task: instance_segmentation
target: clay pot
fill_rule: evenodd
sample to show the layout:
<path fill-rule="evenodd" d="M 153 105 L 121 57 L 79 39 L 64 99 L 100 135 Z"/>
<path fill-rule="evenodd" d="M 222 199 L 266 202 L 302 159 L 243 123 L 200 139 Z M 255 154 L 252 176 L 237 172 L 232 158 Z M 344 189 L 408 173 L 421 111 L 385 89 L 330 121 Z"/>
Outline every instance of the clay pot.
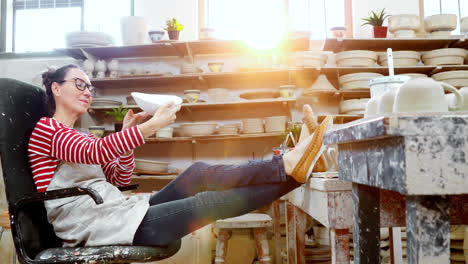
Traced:
<path fill-rule="evenodd" d="M 431 65 L 435 66 L 442 65 L 463 65 L 465 57 L 467 56 L 466 50 L 458 48 L 446 48 L 442 49 L 438 49 L 427 52 L 422 55 L 422 60 L 425 65 Z"/>
<path fill-rule="evenodd" d="M 376 78 L 381 77 L 384 75 L 377 73 L 363 72 L 365 73 L 359 73 L 347 74 L 339 77 L 339 81 L 342 86 L 343 90 L 356 89 L 369 89 L 369 82 L 370 80 Z"/>
<path fill-rule="evenodd" d="M 374 38 L 386 38 L 387 36 L 387 32 L 388 28 L 387 27 L 379 26 L 375 26 L 371 29 L 373 30 L 373 34 Z"/>
<path fill-rule="evenodd" d="M 436 15 L 429 16 L 424 19 L 424 28 L 426 32 L 441 31 L 451 31 L 457 28 L 457 15 L 453 14 L 438 14 Z"/>
<path fill-rule="evenodd" d="M 432 75 L 432 78 L 437 81 L 441 81 L 449 84 L 454 86 L 458 88 L 467 86 L 468 88 L 468 71 L 464 70 L 460 70 L 456 71 L 451 71 L 443 72 Z"/>
<path fill-rule="evenodd" d="M 179 40 L 180 35 L 180 31 L 168 31 L 168 35 L 170 40 Z"/>
<path fill-rule="evenodd" d="M 401 67 L 410 66 L 408 67 L 416 66 L 420 60 L 421 56 L 419 52 L 411 51 L 394 51 L 393 54 L 394 67 Z M 388 61 L 387 54 L 385 53 L 379 53 L 378 57 L 379 59 L 379 64 L 382 66 L 386 66 L 388 65 Z"/>

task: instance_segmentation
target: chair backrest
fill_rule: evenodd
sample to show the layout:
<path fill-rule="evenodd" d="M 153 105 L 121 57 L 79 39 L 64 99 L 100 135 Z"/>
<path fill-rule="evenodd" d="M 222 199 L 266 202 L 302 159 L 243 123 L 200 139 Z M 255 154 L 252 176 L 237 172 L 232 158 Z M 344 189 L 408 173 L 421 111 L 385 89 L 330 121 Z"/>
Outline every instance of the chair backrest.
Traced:
<path fill-rule="evenodd" d="M 17 201 L 26 195 L 36 192 L 27 156 L 27 149 L 30 136 L 36 124 L 45 114 L 45 91 L 37 87 L 14 79 L 0 78 L 0 154 L 7 199 L 10 210 Z M 25 255 L 32 259 L 41 251 L 48 248 L 61 246 L 61 241 L 56 236 L 52 226 L 48 223 L 45 208 L 42 202 L 27 205 L 12 216 L 20 225 L 19 231 L 12 224 L 12 232 L 17 253 L 20 258 Z"/>

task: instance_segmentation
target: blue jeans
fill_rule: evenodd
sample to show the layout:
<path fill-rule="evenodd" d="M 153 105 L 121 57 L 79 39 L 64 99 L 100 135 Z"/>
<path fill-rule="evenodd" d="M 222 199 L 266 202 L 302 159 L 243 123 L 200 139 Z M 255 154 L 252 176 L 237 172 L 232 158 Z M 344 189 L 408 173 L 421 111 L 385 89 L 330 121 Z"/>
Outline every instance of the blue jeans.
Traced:
<path fill-rule="evenodd" d="M 158 246 L 167 245 L 198 229 L 219 219 L 234 217 L 247 213 L 267 205 L 300 185 L 293 178 L 286 176 L 282 156 L 275 156 L 270 160 L 264 161 L 254 160 L 242 165 L 211 165 L 201 162 L 195 163 L 173 180 L 159 192 L 154 194 L 150 199 L 150 206 L 134 236 L 133 245 Z"/>

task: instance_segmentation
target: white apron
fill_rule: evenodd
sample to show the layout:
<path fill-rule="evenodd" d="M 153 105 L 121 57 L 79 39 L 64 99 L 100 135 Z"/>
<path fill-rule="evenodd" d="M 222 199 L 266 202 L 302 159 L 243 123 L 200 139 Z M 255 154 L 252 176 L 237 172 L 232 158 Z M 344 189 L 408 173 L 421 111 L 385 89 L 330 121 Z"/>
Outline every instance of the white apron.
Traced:
<path fill-rule="evenodd" d="M 47 191 L 64 188 L 77 187 L 90 187 L 97 191 L 102 197 L 104 202 L 98 205 L 87 195 L 45 201 L 45 205 L 49 222 L 53 225 L 56 235 L 64 241 L 63 247 L 111 245 L 131 245 L 136 231 L 148 209 L 150 194 L 141 194 L 128 196 L 124 195 L 113 185 L 107 181 L 101 167 L 97 165 L 90 165 L 70 163 L 62 161 L 57 168 Z"/>

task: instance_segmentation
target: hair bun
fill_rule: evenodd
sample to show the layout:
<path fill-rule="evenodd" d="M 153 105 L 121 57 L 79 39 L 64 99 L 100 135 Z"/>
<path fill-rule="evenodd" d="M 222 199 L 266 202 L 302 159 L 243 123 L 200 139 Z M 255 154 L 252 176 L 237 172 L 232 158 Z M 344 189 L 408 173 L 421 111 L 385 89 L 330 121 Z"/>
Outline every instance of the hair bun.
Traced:
<path fill-rule="evenodd" d="M 52 80 L 54 79 L 57 68 L 53 66 L 49 66 L 51 67 L 48 67 L 47 71 L 43 72 L 42 76 L 43 82 L 42 80 L 43 85 L 47 87 L 48 86 L 53 82 Z"/>

